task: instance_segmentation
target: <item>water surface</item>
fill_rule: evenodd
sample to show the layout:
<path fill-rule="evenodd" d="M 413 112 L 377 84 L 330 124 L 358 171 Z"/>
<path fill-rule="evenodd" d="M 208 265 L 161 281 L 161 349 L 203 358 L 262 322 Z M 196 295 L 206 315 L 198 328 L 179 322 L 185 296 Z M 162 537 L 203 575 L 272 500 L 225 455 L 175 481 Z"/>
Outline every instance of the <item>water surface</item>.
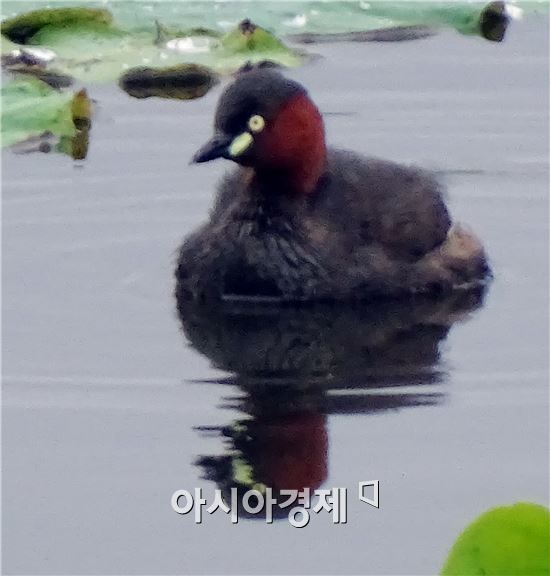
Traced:
<path fill-rule="evenodd" d="M 177 243 L 208 215 L 216 182 L 228 165 L 188 166 L 192 153 L 210 134 L 213 111 L 221 86 L 197 102 L 133 101 L 115 87 L 91 87 L 98 108 L 88 160 L 77 166 L 64 156 L 3 154 L 3 567 L 5 573 L 64 574 L 436 573 L 462 528 L 488 508 L 521 500 L 548 503 L 548 20 L 529 17 L 498 45 L 448 32 L 416 43 L 322 46 L 323 59 L 290 74 L 306 84 L 326 117 L 328 140 L 336 145 L 437 170 L 448 186 L 448 200 L 454 216 L 476 230 L 487 246 L 496 278 L 487 295 L 433 307 L 285 314 L 259 316 L 240 310 L 233 317 L 200 315 L 183 334 L 176 308 L 172 273 Z M 173 490 L 201 487 L 209 499 L 217 483 L 229 482 L 223 466 L 243 454 L 273 479 L 286 480 L 303 453 L 310 464 L 302 472 L 313 484 L 350 489 L 347 525 L 333 525 L 327 513 L 318 514 L 304 530 L 277 519 L 272 525 L 243 518 L 236 527 L 222 513 L 206 516 L 201 526 L 170 509 Z M 380 480 L 380 510 L 353 498 L 358 480 Z M 238 436 L 243 427 L 262 449 L 246 453 Z"/>

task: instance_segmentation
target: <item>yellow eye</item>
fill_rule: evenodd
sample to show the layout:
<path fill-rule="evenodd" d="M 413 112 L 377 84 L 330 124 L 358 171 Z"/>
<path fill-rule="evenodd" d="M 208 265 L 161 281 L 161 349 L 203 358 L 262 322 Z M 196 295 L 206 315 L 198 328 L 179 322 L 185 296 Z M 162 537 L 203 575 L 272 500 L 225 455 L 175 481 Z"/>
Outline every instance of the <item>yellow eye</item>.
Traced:
<path fill-rule="evenodd" d="M 261 132 L 264 129 L 265 125 L 265 121 L 263 117 L 259 115 L 255 115 L 251 116 L 248 122 L 248 126 L 251 131 L 255 133 Z"/>

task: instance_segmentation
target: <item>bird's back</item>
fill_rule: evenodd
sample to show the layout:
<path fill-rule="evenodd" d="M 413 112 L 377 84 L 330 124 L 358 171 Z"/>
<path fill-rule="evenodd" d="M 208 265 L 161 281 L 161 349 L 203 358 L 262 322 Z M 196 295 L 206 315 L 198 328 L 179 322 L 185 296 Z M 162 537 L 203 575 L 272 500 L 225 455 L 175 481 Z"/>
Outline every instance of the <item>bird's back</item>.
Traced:
<path fill-rule="evenodd" d="M 241 168 L 229 174 L 222 181 L 209 223 L 188 240 L 181 248 L 177 275 L 181 285 L 189 285 L 191 293 L 212 290 L 222 294 L 290 299 L 328 299 L 363 298 L 375 295 L 394 296 L 405 293 L 449 291 L 454 288 L 473 286 L 483 281 L 489 272 L 483 247 L 473 235 L 457 226 L 452 227 L 440 184 L 429 172 L 374 158 L 367 158 L 347 151 L 329 150 L 326 170 L 314 191 L 299 203 L 285 190 L 270 190 L 269 196 L 256 188 L 250 170 Z"/>
<path fill-rule="evenodd" d="M 445 241 L 451 224 L 450 218 L 443 199 L 441 186 L 431 174 L 418 169 L 374 158 L 367 158 L 347 151 L 329 150 L 328 168 L 315 194 L 311 199 L 311 218 L 316 221 L 330 223 L 330 227 L 339 229 L 350 250 L 373 244 L 381 245 L 390 258 L 409 261 L 419 259 Z"/>

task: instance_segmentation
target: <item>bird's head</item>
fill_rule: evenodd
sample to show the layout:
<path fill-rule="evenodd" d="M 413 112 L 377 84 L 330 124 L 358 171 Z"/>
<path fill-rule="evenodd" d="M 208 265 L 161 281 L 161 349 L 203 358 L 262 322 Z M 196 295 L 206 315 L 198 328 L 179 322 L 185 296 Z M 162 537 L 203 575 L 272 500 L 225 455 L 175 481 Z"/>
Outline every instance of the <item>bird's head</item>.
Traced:
<path fill-rule="evenodd" d="M 219 101 L 215 117 L 214 136 L 193 156 L 193 161 L 199 163 L 221 158 L 229 159 L 241 165 L 253 168 L 258 175 L 266 177 L 285 177 L 298 188 L 307 193 L 314 187 L 324 167 L 326 160 L 326 151 L 323 120 L 319 111 L 304 88 L 298 83 L 285 77 L 274 69 L 258 69 L 240 74 L 225 90 Z"/>

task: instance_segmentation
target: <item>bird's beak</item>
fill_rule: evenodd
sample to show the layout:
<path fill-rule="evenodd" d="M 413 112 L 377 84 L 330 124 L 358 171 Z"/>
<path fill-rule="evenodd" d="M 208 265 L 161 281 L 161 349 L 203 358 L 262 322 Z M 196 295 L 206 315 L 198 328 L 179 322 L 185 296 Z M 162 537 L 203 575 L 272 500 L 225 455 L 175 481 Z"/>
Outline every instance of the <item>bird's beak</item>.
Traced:
<path fill-rule="evenodd" d="M 198 163 L 207 162 L 219 158 L 234 159 L 240 156 L 250 148 L 254 140 L 252 136 L 249 132 L 244 132 L 235 137 L 232 137 L 218 133 L 197 152 L 192 159 L 192 163 Z"/>
<path fill-rule="evenodd" d="M 210 161 L 219 158 L 228 158 L 228 150 L 232 142 L 232 138 L 224 134 L 220 134 L 218 133 L 195 153 L 191 161 L 193 163 L 201 163 Z"/>

